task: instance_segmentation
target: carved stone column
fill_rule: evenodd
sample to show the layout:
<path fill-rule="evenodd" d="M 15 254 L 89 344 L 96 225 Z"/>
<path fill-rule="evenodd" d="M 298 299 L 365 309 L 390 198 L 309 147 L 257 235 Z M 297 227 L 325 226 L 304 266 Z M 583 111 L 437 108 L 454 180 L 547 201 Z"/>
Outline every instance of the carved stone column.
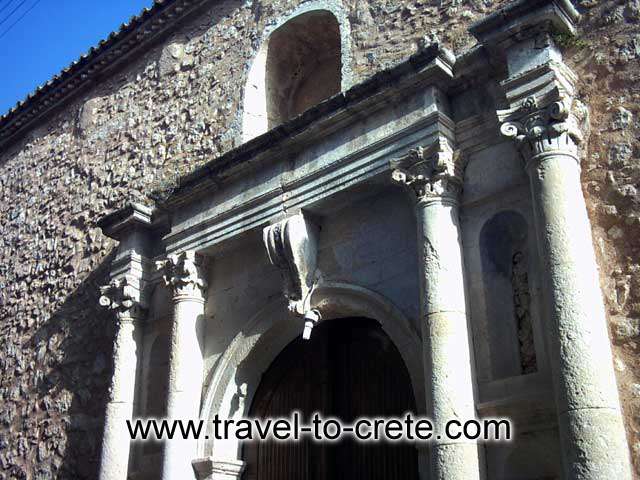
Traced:
<path fill-rule="evenodd" d="M 578 146 L 582 139 L 578 118 L 586 116 L 583 108 L 559 89 L 557 100 L 541 104 L 533 97 L 528 98 L 516 109 L 499 112 L 502 121 L 502 133 L 517 142 L 530 180 L 541 260 L 544 268 L 550 322 L 547 326 L 547 338 L 550 351 L 566 477 L 572 479 L 631 479 L 627 442 L 621 413 L 604 308 L 588 216 L 581 186 Z"/>
<path fill-rule="evenodd" d="M 418 247 L 420 251 L 421 317 L 427 400 L 427 413 L 433 418 L 436 436 L 431 446 L 431 478 L 435 480 L 471 480 L 480 478 L 477 443 L 469 440 L 445 440 L 444 427 L 448 420 L 457 419 L 462 422 L 476 418 L 474 394 L 474 378 L 466 310 L 464 272 L 458 210 L 458 205 L 462 184 L 463 166 L 461 157 L 455 154 L 446 139 L 440 138 L 429 147 L 412 150 L 406 157 L 392 162 L 392 180 L 408 187 L 415 201 L 418 230 Z"/>
<path fill-rule="evenodd" d="M 110 284 L 100 288 L 101 296 L 99 300 L 100 305 L 114 311 L 116 316 L 116 334 L 114 342 L 113 362 L 114 370 L 109 392 L 109 399 L 106 409 L 99 480 L 127 480 L 130 451 L 130 439 L 126 421 L 132 419 L 134 404 L 138 358 L 141 352 L 142 322 L 146 314 L 145 306 L 141 302 L 141 290 L 140 279 L 128 274 L 127 276 L 113 280 Z"/>
<path fill-rule="evenodd" d="M 206 285 L 199 263 L 194 252 L 185 252 L 177 255 L 170 255 L 167 260 L 157 262 L 158 266 L 164 270 L 164 282 L 172 290 L 174 311 L 170 342 L 169 363 L 169 377 L 167 407 L 167 416 L 169 420 L 197 421 L 199 414 L 203 374 L 203 362 L 201 326 L 204 313 L 204 297 Z M 176 437 L 172 440 L 164 441 L 162 480 L 181 480 L 194 477 L 191 461 L 197 457 L 197 442 L 193 439 L 184 439 Z"/>
<path fill-rule="evenodd" d="M 133 458 L 129 433 L 126 422 L 131 420 L 136 409 L 137 394 L 137 378 L 140 367 L 142 352 L 142 337 L 147 308 L 145 288 L 148 282 L 149 264 L 148 260 L 153 242 L 153 232 L 163 223 L 157 221 L 151 208 L 138 204 L 128 204 L 127 206 L 104 217 L 98 223 L 104 234 L 120 243 L 111 264 L 111 282 L 100 289 L 101 295 L 99 302 L 102 306 L 110 309 L 115 313 L 116 327 L 113 355 L 113 371 L 106 410 L 99 477 L 100 480 L 127 480 L 131 462 Z"/>
<path fill-rule="evenodd" d="M 530 181 L 540 259 L 544 269 L 545 298 L 548 315 L 546 333 L 555 393 L 565 475 L 566 479 L 631 479 L 631 473 L 627 443 L 621 414 L 604 309 L 589 222 L 581 186 L 578 149 L 587 120 L 586 108 L 576 101 L 575 76 L 563 62 L 562 54 L 554 40 L 557 34 L 574 35 L 580 16 L 569 0 L 539 0 L 534 2 L 516 2 L 473 26 L 470 30 L 496 60 L 506 62 L 508 77 L 501 82 L 510 109 L 498 111 L 502 133 L 515 141 L 521 153 Z"/>

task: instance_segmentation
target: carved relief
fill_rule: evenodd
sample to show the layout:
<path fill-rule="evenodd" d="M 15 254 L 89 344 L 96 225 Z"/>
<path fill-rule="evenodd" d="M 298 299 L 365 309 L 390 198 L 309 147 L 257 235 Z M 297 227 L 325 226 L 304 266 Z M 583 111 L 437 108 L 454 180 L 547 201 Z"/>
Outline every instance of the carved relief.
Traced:
<path fill-rule="evenodd" d="M 453 150 L 447 139 L 440 137 L 427 148 L 420 147 L 410 150 L 405 157 L 391 161 L 392 175 L 392 180 L 407 187 L 414 193 L 418 200 L 426 200 L 430 198 L 437 198 L 448 197 L 456 200 L 462 191 L 463 176 L 465 164 L 461 152 Z"/>
<path fill-rule="evenodd" d="M 174 296 L 181 296 L 200 298 L 204 296 L 207 285 L 197 255 L 192 250 L 178 254 L 169 255 L 166 260 L 158 261 L 156 263 L 157 268 L 163 270 L 163 278 L 166 285 L 172 289 Z"/>
<path fill-rule="evenodd" d="M 528 278 L 528 270 L 525 255 L 518 251 L 512 256 L 512 283 L 514 308 L 518 339 L 519 343 L 520 363 L 522 373 L 527 374 L 537 371 L 537 364 L 531 320 L 530 307 L 530 298 Z"/>
<path fill-rule="evenodd" d="M 133 318 L 137 318 L 143 315 L 146 309 L 146 305 L 141 301 L 141 281 L 137 278 L 131 275 L 126 275 L 123 277 L 114 279 L 107 285 L 100 287 L 100 293 L 99 304 L 103 307 L 108 308 L 115 311 L 119 319 Z"/>

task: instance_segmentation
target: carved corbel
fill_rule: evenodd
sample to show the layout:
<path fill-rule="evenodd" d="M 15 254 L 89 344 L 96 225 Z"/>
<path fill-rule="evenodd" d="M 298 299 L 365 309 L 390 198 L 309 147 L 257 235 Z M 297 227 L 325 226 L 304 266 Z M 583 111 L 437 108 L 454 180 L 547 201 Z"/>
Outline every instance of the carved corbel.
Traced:
<path fill-rule="evenodd" d="M 263 238 L 270 262 L 280 269 L 283 280 L 283 289 L 285 297 L 289 300 L 289 307 L 290 311 L 305 320 L 304 338 L 308 339 L 315 324 L 321 319 L 320 312 L 310 308 L 310 297 L 319 280 L 319 273 L 317 269 L 318 227 L 309 219 L 307 215 L 301 212 L 263 229 Z"/>
<path fill-rule="evenodd" d="M 390 161 L 392 172 L 392 180 L 397 183 L 409 188 L 418 201 L 426 201 L 430 199 L 446 197 L 457 201 L 462 189 L 464 170 L 466 163 L 464 157 L 461 152 L 453 149 L 445 137 L 440 137 L 427 147 L 418 147 L 409 151 L 406 156 Z"/>
<path fill-rule="evenodd" d="M 147 306 L 144 300 L 143 291 L 142 280 L 132 275 L 123 275 L 125 276 L 114 279 L 107 285 L 100 287 L 100 293 L 99 304 L 103 307 L 114 311 L 117 315 L 119 320 L 132 320 L 141 319 L 146 314 Z"/>
<path fill-rule="evenodd" d="M 165 285 L 171 289 L 173 294 L 174 298 L 182 298 L 186 297 L 200 299 L 204 298 L 207 286 L 200 259 L 194 251 L 187 251 L 177 254 L 168 255 L 165 260 L 156 261 L 156 267 L 162 271 Z"/>

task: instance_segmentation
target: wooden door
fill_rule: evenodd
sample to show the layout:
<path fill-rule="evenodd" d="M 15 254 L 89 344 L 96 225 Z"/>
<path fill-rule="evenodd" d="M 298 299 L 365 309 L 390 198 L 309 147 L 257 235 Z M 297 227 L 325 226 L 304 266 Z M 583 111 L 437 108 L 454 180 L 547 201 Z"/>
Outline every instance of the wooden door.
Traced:
<path fill-rule="evenodd" d="M 319 412 L 326 416 L 335 416 L 349 423 L 361 416 L 399 416 L 408 411 L 414 411 L 415 403 L 408 374 L 398 351 L 376 322 L 366 319 L 341 319 L 322 323 L 315 328 L 310 341 L 296 340 L 286 347 L 275 360 L 264 375 L 250 410 L 250 416 L 259 418 L 287 416 L 294 410 L 300 411 L 307 422 L 313 412 Z M 259 442 L 247 443 L 244 448 L 244 458 L 247 463 L 244 480 L 409 480 L 418 478 L 416 449 L 413 445 L 402 443 L 360 443 L 350 440 L 343 440 L 337 443 L 317 443 L 306 440 L 299 442 Z"/>

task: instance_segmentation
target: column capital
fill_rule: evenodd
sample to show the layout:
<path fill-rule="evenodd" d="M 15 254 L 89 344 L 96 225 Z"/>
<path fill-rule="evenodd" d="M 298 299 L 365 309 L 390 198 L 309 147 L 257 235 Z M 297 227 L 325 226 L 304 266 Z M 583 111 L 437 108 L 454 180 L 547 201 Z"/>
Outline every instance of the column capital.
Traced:
<path fill-rule="evenodd" d="M 527 97 L 520 105 L 511 109 L 498 111 L 498 117 L 501 123 L 501 133 L 505 136 L 514 140 L 520 151 L 527 170 L 548 155 L 564 155 L 578 162 L 578 149 L 584 138 L 588 125 L 588 112 L 586 106 L 573 97 L 565 95 L 559 95 L 556 99 L 543 99 L 541 103 L 535 96 Z"/>
<path fill-rule="evenodd" d="M 119 321 L 134 321 L 141 320 L 146 315 L 147 305 L 143 300 L 142 289 L 142 280 L 132 275 L 125 275 L 121 277 L 113 279 L 110 283 L 99 288 L 100 292 L 99 304 L 103 307 L 113 310 L 116 314 Z"/>
<path fill-rule="evenodd" d="M 454 150 L 447 139 L 440 137 L 427 147 L 419 147 L 412 149 L 403 157 L 390 161 L 393 181 L 406 187 L 414 196 L 418 203 L 438 201 L 446 201 L 452 203 L 457 203 L 462 190 L 464 170 L 466 163 L 462 152 Z"/>
<path fill-rule="evenodd" d="M 163 278 L 166 286 L 172 289 L 172 293 L 174 300 L 187 298 L 199 300 L 203 300 L 206 291 L 207 285 L 201 265 L 201 261 L 197 254 L 193 251 L 186 251 L 181 253 L 169 255 L 165 260 L 156 261 L 156 265 L 163 273 Z"/>

